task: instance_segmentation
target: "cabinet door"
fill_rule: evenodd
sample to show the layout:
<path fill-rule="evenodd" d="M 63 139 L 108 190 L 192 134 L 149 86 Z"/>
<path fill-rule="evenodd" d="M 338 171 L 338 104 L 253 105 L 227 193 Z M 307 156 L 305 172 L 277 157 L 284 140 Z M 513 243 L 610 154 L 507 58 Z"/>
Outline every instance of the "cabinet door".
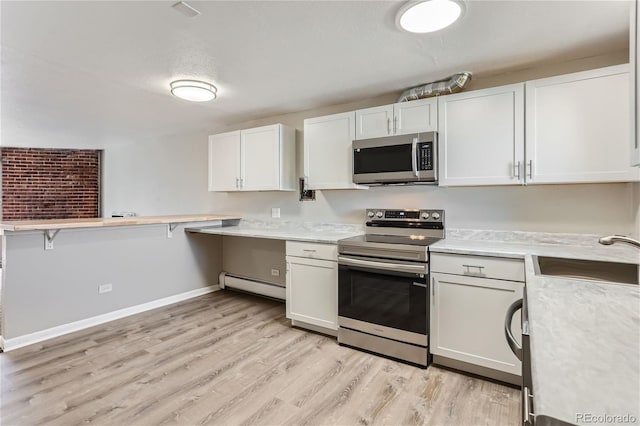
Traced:
<path fill-rule="evenodd" d="M 330 329 L 337 330 L 338 304 L 337 290 L 338 286 L 338 271 L 337 262 L 309 259 L 287 256 L 286 297 L 286 314 L 287 318 Z"/>
<path fill-rule="evenodd" d="M 241 131 L 242 168 L 241 177 L 241 186 L 242 190 L 252 191 L 261 190 L 279 190 L 280 166 L 280 138 L 281 132 L 280 125 L 271 125 Z"/>
<path fill-rule="evenodd" d="M 640 134 L 639 130 L 640 120 L 639 95 L 640 89 L 640 71 L 638 68 L 638 50 L 640 46 L 640 32 L 638 29 L 638 0 L 634 0 L 631 4 L 630 41 L 630 64 L 632 76 L 630 82 L 632 87 L 631 94 L 632 127 L 631 142 L 631 165 L 640 167 Z"/>
<path fill-rule="evenodd" d="M 510 350 L 504 335 L 504 320 L 508 307 L 515 301 L 522 297 L 523 283 L 444 274 L 432 273 L 433 292 L 431 301 L 430 322 L 431 343 L 429 348 L 433 354 L 517 375 L 521 375 L 521 363 Z M 520 320 L 516 317 L 513 322 L 515 336 L 521 336 Z"/>
<path fill-rule="evenodd" d="M 433 97 L 434 98 L 424 99 L 394 104 L 394 126 L 395 134 L 400 135 L 405 134 L 425 132 L 433 131 L 437 131 L 438 126 L 437 117 L 437 98 Z"/>
<path fill-rule="evenodd" d="M 527 181 L 531 183 L 571 183 L 637 181 L 638 171 L 630 166 L 629 142 L 631 138 L 630 105 L 629 97 L 630 77 L 628 64 L 526 82 L 526 141 Z"/>
<path fill-rule="evenodd" d="M 317 190 L 328 189 L 341 189 L 364 188 L 353 183 L 353 162 L 352 141 L 355 136 L 355 112 L 343 113 L 309 119 L 304 120 L 304 173 L 308 188 Z"/>
<path fill-rule="evenodd" d="M 393 134 L 393 104 L 364 109 L 356 111 L 356 132 L 355 139 L 359 140 L 364 139 L 387 136 Z"/>
<path fill-rule="evenodd" d="M 241 173 L 240 166 L 241 162 L 240 158 L 241 154 L 240 131 L 235 131 L 222 134 L 209 136 L 208 163 L 208 187 L 209 191 L 234 191 L 238 190 Z"/>
<path fill-rule="evenodd" d="M 438 98 L 439 134 L 439 157 L 440 171 L 439 182 L 441 186 L 506 185 L 523 184 L 524 120 L 524 83 L 494 88 L 444 96 Z"/>

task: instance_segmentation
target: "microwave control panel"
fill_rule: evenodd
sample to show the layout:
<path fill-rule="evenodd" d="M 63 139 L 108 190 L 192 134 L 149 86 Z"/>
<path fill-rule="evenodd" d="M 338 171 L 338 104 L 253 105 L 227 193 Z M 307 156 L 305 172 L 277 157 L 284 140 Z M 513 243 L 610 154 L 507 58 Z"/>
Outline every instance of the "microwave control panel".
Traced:
<path fill-rule="evenodd" d="M 433 143 L 431 142 L 418 143 L 418 170 L 422 171 L 433 170 Z"/>

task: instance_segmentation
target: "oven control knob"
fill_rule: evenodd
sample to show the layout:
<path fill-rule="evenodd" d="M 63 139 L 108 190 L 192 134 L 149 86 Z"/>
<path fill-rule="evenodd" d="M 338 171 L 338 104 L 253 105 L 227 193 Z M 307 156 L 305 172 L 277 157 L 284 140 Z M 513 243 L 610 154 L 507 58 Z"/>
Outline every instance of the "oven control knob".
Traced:
<path fill-rule="evenodd" d="M 375 215 L 376 214 L 372 211 L 369 211 L 368 210 L 367 215 L 369 218 L 373 218 Z"/>
<path fill-rule="evenodd" d="M 431 215 L 434 220 L 439 220 L 441 216 L 440 215 L 439 213 L 435 212 L 433 213 L 431 214 L 433 215 Z"/>
<path fill-rule="evenodd" d="M 430 219 L 429 218 L 429 214 L 428 212 L 424 212 L 421 214 L 421 218 L 424 220 Z"/>
<path fill-rule="evenodd" d="M 376 211 L 376 217 L 378 218 L 382 218 L 384 215 L 382 211 L 378 211 L 377 213 Z"/>

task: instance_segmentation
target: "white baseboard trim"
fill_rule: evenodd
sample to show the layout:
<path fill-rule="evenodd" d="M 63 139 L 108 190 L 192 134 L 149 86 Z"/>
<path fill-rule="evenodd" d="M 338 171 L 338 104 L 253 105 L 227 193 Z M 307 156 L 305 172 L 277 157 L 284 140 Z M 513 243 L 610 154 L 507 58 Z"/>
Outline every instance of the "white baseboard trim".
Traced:
<path fill-rule="evenodd" d="M 6 352 L 74 332 L 122 318 L 154 309 L 186 300 L 220 290 L 219 285 L 214 285 L 196 289 L 186 292 L 145 303 L 92 317 L 21 336 L 7 339 L 0 336 L 0 349 Z"/>

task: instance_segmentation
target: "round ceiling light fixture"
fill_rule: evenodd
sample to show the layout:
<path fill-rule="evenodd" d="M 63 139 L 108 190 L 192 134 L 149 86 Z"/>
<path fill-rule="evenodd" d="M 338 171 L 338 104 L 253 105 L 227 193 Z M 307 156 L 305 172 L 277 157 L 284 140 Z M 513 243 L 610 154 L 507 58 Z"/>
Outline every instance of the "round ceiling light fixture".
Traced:
<path fill-rule="evenodd" d="M 217 88 L 213 85 L 206 82 L 195 80 L 177 80 L 170 83 L 171 93 L 175 96 L 189 101 L 198 102 L 210 101 L 216 98 L 217 94 Z"/>
<path fill-rule="evenodd" d="M 411 1 L 401 8 L 397 16 L 397 23 L 400 28 L 406 31 L 414 33 L 427 33 L 437 31 L 447 27 L 459 19 L 463 12 L 463 3 L 450 0 L 423 0 L 421 1 Z"/>

